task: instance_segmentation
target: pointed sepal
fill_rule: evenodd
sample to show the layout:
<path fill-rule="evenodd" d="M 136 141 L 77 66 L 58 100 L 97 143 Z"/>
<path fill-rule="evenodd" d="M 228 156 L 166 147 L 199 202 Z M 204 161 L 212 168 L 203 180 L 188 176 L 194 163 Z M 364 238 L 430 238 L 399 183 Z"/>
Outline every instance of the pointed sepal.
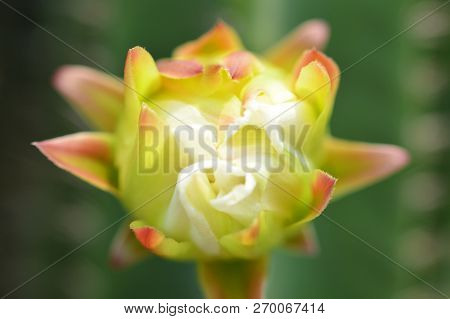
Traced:
<path fill-rule="evenodd" d="M 328 41 L 329 35 L 329 28 L 326 22 L 318 19 L 314 19 L 305 22 L 298 26 L 294 31 L 268 51 L 265 55 L 266 59 L 277 66 L 283 68 L 288 71 L 291 71 L 296 61 L 305 50 L 314 48 L 323 49 Z"/>
<path fill-rule="evenodd" d="M 124 223 L 126 224 L 121 225 L 114 238 L 110 248 L 110 262 L 111 266 L 117 269 L 121 269 L 132 265 L 141 260 L 149 254 L 136 239 L 133 233 L 130 229 L 128 223 Z"/>
<path fill-rule="evenodd" d="M 209 261 L 199 262 L 198 267 L 198 274 L 201 285 L 207 298 L 233 299 L 240 298 L 252 299 L 263 298 L 264 289 L 267 269 L 267 258 L 262 258 L 251 260 Z"/>
<path fill-rule="evenodd" d="M 111 135 L 107 133 L 89 132 L 82 132 L 52 139 L 33 143 L 44 155 L 58 167 L 103 190 L 116 193 L 116 177 L 115 170 L 112 163 L 113 149 L 113 139 Z"/>
<path fill-rule="evenodd" d="M 175 49 L 173 56 L 177 58 L 188 59 L 194 58 L 203 59 L 209 59 L 207 58 L 218 56 L 241 49 L 242 45 L 240 40 L 237 34 L 230 26 L 220 20 L 212 29 L 194 41 L 188 42 Z"/>
<path fill-rule="evenodd" d="M 319 250 L 318 238 L 317 240 L 316 232 L 314 227 L 310 222 L 304 225 L 295 233 L 288 236 L 285 243 L 285 248 L 292 252 L 296 254 L 305 255 L 316 255 Z"/>
<path fill-rule="evenodd" d="M 53 85 L 69 102 L 72 106 L 96 128 L 106 131 L 113 131 L 116 126 L 118 115 L 123 108 L 124 90 L 123 84 L 117 79 L 104 73 L 84 66 L 72 65 L 67 65 L 58 69 L 53 78 Z"/>
<path fill-rule="evenodd" d="M 405 150 L 398 146 L 382 144 L 373 144 L 349 141 L 333 138 L 328 138 L 324 145 L 325 153 L 321 168 L 332 174 L 338 178 L 335 195 L 338 196 L 348 193 L 373 183 L 396 172 L 406 165 L 409 161 L 409 155 Z"/>

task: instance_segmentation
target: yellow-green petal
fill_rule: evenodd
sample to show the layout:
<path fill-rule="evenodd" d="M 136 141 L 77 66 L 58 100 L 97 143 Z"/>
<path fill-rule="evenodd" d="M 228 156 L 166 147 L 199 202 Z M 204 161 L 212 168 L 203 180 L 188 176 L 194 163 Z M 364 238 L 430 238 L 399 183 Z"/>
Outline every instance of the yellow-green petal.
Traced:
<path fill-rule="evenodd" d="M 312 101 L 306 101 L 310 104 L 313 104 L 316 117 L 305 139 L 302 149 L 309 160 L 316 162 L 321 155 L 323 141 L 328 136 L 328 125 L 333 109 L 334 98 L 339 84 L 340 77 L 340 73 L 339 69 L 334 61 L 315 49 L 306 51 L 297 63 L 294 73 L 293 79 L 297 90 L 303 94 L 302 99 L 312 98 Z M 301 80 L 303 76 L 307 77 L 305 81 Z M 311 79 L 311 83 L 308 83 L 309 79 Z M 326 71 L 326 74 L 322 71 Z"/>
<path fill-rule="evenodd" d="M 154 108 L 158 108 L 152 99 L 152 94 L 160 88 L 160 75 L 156 66 L 155 62 L 149 53 L 144 49 L 140 47 L 134 47 L 128 51 L 125 67 L 124 75 L 125 89 L 125 104 L 124 109 L 120 116 L 121 117 L 117 132 L 118 139 L 117 141 L 118 145 L 116 157 L 116 161 L 120 165 L 127 161 L 130 155 L 129 153 L 138 130 L 138 120 L 141 109 L 142 101 Z"/>

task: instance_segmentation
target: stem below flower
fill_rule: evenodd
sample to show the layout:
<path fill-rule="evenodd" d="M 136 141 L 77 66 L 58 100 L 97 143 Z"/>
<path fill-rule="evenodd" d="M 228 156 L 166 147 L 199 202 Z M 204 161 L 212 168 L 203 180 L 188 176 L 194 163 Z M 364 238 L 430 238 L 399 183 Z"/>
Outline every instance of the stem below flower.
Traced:
<path fill-rule="evenodd" d="M 207 298 L 221 298 L 225 299 L 234 298 L 250 298 L 254 299 L 263 297 L 263 293 L 267 267 L 267 258 L 265 257 L 259 259 L 251 260 L 212 261 L 204 262 L 199 262 L 198 267 L 198 276 L 204 292 Z"/>

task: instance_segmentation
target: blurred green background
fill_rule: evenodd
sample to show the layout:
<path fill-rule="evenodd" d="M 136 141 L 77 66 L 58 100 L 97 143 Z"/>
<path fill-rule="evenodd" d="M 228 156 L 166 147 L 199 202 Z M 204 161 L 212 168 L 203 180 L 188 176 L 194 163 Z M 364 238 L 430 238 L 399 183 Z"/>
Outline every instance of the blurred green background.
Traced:
<path fill-rule="evenodd" d="M 450 294 L 449 103 L 448 77 L 450 49 L 448 7 L 441 10 L 362 61 L 343 75 L 331 124 L 334 135 L 345 138 L 402 145 L 411 151 L 414 160 L 407 169 L 387 180 L 331 204 L 326 211 L 328 215 L 375 247 L 443 292 Z M 93 66 L 84 58 L 0 2 L 0 22 L 1 171 L 0 294 L 4 295 L 122 216 L 124 210 L 115 199 L 56 168 L 31 146 L 32 142 L 88 129 L 83 122 L 51 87 L 50 80 L 55 69 L 62 64 L 82 64 Z M 396 1 L 320 0 L 181 1 L 169 0 L 77 0 L 8 0 L 11 5 L 64 41 L 117 75 L 121 76 L 127 49 L 136 45 L 144 46 L 157 58 L 168 56 L 173 48 L 182 42 L 195 38 L 210 28 L 219 17 L 237 28 L 249 50 L 263 50 L 301 22 L 310 18 L 324 18 L 332 28 L 331 40 L 326 51 L 344 69 L 445 1 L 400 0 Z M 357 239 L 323 218 L 315 220 L 321 249 L 317 257 L 295 256 L 283 251 L 276 251 L 273 256 L 268 287 L 268 298 L 339 298 L 442 297 L 434 290 Z M 14 298 L 178 298 L 202 297 L 196 282 L 194 264 L 176 263 L 152 257 L 126 270 L 114 271 L 108 265 L 109 246 L 115 229 L 105 233 L 10 295 Z"/>

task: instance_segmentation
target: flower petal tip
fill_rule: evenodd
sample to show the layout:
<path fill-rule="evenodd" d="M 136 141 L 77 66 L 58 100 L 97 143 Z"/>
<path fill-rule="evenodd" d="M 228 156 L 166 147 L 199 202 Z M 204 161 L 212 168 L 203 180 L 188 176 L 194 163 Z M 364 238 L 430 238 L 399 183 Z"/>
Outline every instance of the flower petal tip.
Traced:
<path fill-rule="evenodd" d="M 323 169 L 338 177 L 339 181 L 336 186 L 336 196 L 345 194 L 371 184 L 384 178 L 398 171 L 409 163 L 410 159 L 408 152 L 404 149 L 397 146 L 385 144 L 374 144 L 342 140 L 335 138 L 330 138 L 325 142 L 326 155 L 322 165 Z"/>
<path fill-rule="evenodd" d="M 327 173 L 323 171 L 317 171 L 315 180 L 313 184 L 313 188 L 314 208 L 317 212 L 321 213 L 327 206 L 332 197 L 334 189 L 335 184 L 336 186 L 337 179 L 333 177 Z"/>
<path fill-rule="evenodd" d="M 147 104 L 143 103 L 141 109 L 141 111 L 139 117 L 139 126 L 142 127 L 155 127 L 159 124 L 160 120 L 158 116 L 155 111 L 150 108 Z"/>
<path fill-rule="evenodd" d="M 410 160 L 410 156 L 409 152 L 405 149 L 401 147 L 393 145 L 387 145 L 385 146 L 386 148 L 387 154 L 390 154 L 390 162 L 391 166 L 394 171 L 398 170 L 409 164 Z"/>
<path fill-rule="evenodd" d="M 82 132 L 43 141 L 32 143 L 39 151 L 58 167 L 68 172 L 103 190 L 115 193 L 116 189 L 111 166 L 111 139 L 109 135 L 105 133 L 92 133 Z"/>
<path fill-rule="evenodd" d="M 157 61 L 157 66 L 159 71 L 162 75 L 171 78 L 178 79 L 189 78 L 201 74 L 203 71 L 203 66 L 199 63 L 193 60 L 181 60 L 163 59 Z"/>
<path fill-rule="evenodd" d="M 127 58 L 128 57 L 131 59 L 135 59 L 140 57 L 145 54 L 148 54 L 147 50 L 144 48 L 140 46 L 134 46 L 134 47 L 128 50 Z"/>
<path fill-rule="evenodd" d="M 266 55 L 267 59 L 274 64 L 288 70 L 292 69 L 293 66 L 298 58 L 305 50 L 313 48 L 323 49 L 328 41 L 330 32 L 328 24 L 324 20 L 314 19 L 305 22 L 300 25 L 284 39 L 278 44 L 268 51 Z"/>
<path fill-rule="evenodd" d="M 228 71 L 230 75 L 233 80 L 237 80 L 242 78 L 250 74 L 251 74 L 254 65 L 256 61 L 255 57 L 250 53 L 246 51 L 236 51 L 227 56 L 224 63 L 225 67 Z"/>
<path fill-rule="evenodd" d="M 131 229 L 134 233 L 139 242 L 146 248 L 151 251 L 155 249 L 164 239 L 164 235 L 154 228 L 149 226 L 136 226 L 132 223 L 130 226 Z"/>
<path fill-rule="evenodd" d="M 242 45 L 237 33 L 227 24 L 219 19 L 212 29 L 195 40 L 186 43 L 175 49 L 173 56 L 179 58 L 187 58 L 202 57 L 226 53 L 241 49 Z"/>
<path fill-rule="evenodd" d="M 126 59 L 124 71 L 125 93 L 125 101 L 132 96 L 137 97 L 138 100 L 145 99 L 158 89 L 160 85 L 160 75 L 155 62 L 151 54 L 141 47 L 137 46 L 128 51 Z"/>
<path fill-rule="evenodd" d="M 410 156 L 408 152 L 403 148 L 398 146 L 392 145 L 386 145 L 382 144 L 377 147 L 374 147 L 372 154 L 366 154 L 373 157 L 373 168 L 374 172 L 378 174 L 378 178 L 382 178 L 390 175 L 400 170 L 407 165 L 410 161 Z"/>
<path fill-rule="evenodd" d="M 298 78 L 300 74 L 302 69 L 306 66 L 315 61 L 325 68 L 327 72 L 331 86 L 332 91 L 335 92 L 337 89 L 339 83 L 340 73 L 339 68 L 332 58 L 330 58 L 323 53 L 313 47 L 312 49 L 306 50 L 298 60 L 294 69 L 294 80 Z"/>
<path fill-rule="evenodd" d="M 319 19 L 312 19 L 305 22 L 298 27 L 295 32 L 297 36 L 296 41 L 301 43 L 305 46 L 310 48 L 314 48 L 323 49 L 326 45 L 329 39 L 330 33 L 330 28 L 328 24 L 325 20 Z"/>

